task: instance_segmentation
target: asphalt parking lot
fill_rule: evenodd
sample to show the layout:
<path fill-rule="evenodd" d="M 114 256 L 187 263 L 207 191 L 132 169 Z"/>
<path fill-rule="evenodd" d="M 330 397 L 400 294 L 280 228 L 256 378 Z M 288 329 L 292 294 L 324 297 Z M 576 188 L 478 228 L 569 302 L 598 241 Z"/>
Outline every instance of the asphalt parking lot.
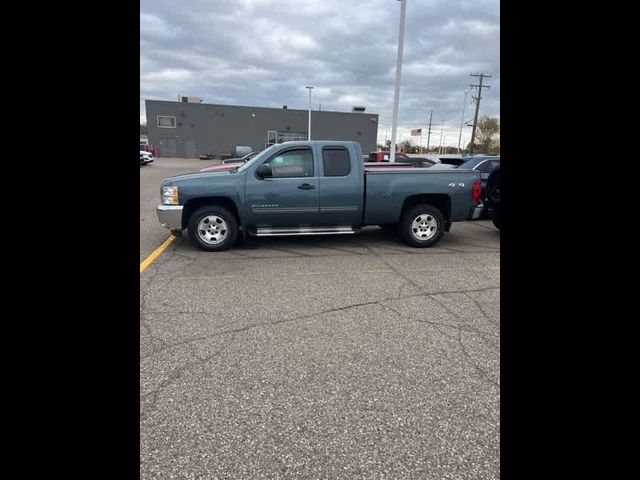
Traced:
<path fill-rule="evenodd" d="M 193 249 L 185 235 L 174 241 L 140 276 L 140 471 L 142 479 L 269 478 L 499 479 L 500 404 L 500 234 L 489 221 L 457 223 L 434 249 L 413 249 L 373 226 L 354 236 L 259 238 L 226 252 L 208 253 Z M 159 196 L 159 182 L 164 177 L 210 165 L 213 161 L 160 159 L 140 170 L 140 256 L 143 260 L 170 235 L 158 223 L 154 209 Z"/>

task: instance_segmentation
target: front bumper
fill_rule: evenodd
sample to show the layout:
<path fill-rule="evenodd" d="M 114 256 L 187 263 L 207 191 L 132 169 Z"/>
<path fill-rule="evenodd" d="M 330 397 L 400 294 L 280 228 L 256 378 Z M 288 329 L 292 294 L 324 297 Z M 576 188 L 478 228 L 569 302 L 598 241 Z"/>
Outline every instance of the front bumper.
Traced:
<path fill-rule="evenodd" d="M 158 218 L 162 227 L 172 230 L 182 230 L 182 217 L 183 205 L 158 205 L 156 210 Z"/>

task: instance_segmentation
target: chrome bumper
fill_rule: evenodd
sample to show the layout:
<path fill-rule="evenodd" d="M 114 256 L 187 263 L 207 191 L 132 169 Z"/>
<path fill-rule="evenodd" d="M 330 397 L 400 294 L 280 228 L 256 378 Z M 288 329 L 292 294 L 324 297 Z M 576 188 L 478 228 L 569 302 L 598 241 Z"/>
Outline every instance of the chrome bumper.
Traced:
<path fill-rule="evenodd" d="M 182 230 L 182 217 L 183 205 L 158 205 L 156 210 L 158 218 L 162 227 L 172 230 Z"/>
<path fill-rule="evenodd" d="M 482 214 L 484 209 L 484 205 L 480 202 L 479 204 L 472 208 L 469 214 L 469 220 L 476 220 L 480 218 Z"/>

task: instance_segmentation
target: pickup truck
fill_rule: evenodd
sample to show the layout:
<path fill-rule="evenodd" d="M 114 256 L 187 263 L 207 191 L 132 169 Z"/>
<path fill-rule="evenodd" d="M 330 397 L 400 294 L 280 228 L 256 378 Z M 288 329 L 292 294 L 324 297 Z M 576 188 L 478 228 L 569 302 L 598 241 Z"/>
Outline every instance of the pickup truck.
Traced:
<path fill-rule="evenodd" d="M 393 226 L 402 236 L 405 242 L 414 247 L 431 247 L 437 243 L 454 222 L 467 220 L 480 200 L 480 176 L 478 172 L 462 170 L 435 171 L 428 168 L 366 168 L 362 159 L 362 151 L 358 142 L 340 141 L 294 141 L 273 145 L 232 171 L 190 173 L 167 178 L 161 182 L 161 201 L 156 210 L 161 225 L 178 235 L 186 228 L 191 243 L 204 251 L 218 251 L 233 247 L 239 235 L 269 236 L 351 234 L 368 225 Z"/>

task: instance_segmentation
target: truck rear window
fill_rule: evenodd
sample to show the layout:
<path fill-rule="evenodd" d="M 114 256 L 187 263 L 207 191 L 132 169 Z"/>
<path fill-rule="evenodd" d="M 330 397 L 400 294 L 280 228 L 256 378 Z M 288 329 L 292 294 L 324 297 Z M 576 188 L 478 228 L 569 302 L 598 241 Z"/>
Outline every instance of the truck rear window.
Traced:
<path fill-rule="evenodd" d="M 342 147 L 323 147 L 323 162 L 324 176 L 347 176 L 350 172 L 350 160 L 348 150 Z"/>

